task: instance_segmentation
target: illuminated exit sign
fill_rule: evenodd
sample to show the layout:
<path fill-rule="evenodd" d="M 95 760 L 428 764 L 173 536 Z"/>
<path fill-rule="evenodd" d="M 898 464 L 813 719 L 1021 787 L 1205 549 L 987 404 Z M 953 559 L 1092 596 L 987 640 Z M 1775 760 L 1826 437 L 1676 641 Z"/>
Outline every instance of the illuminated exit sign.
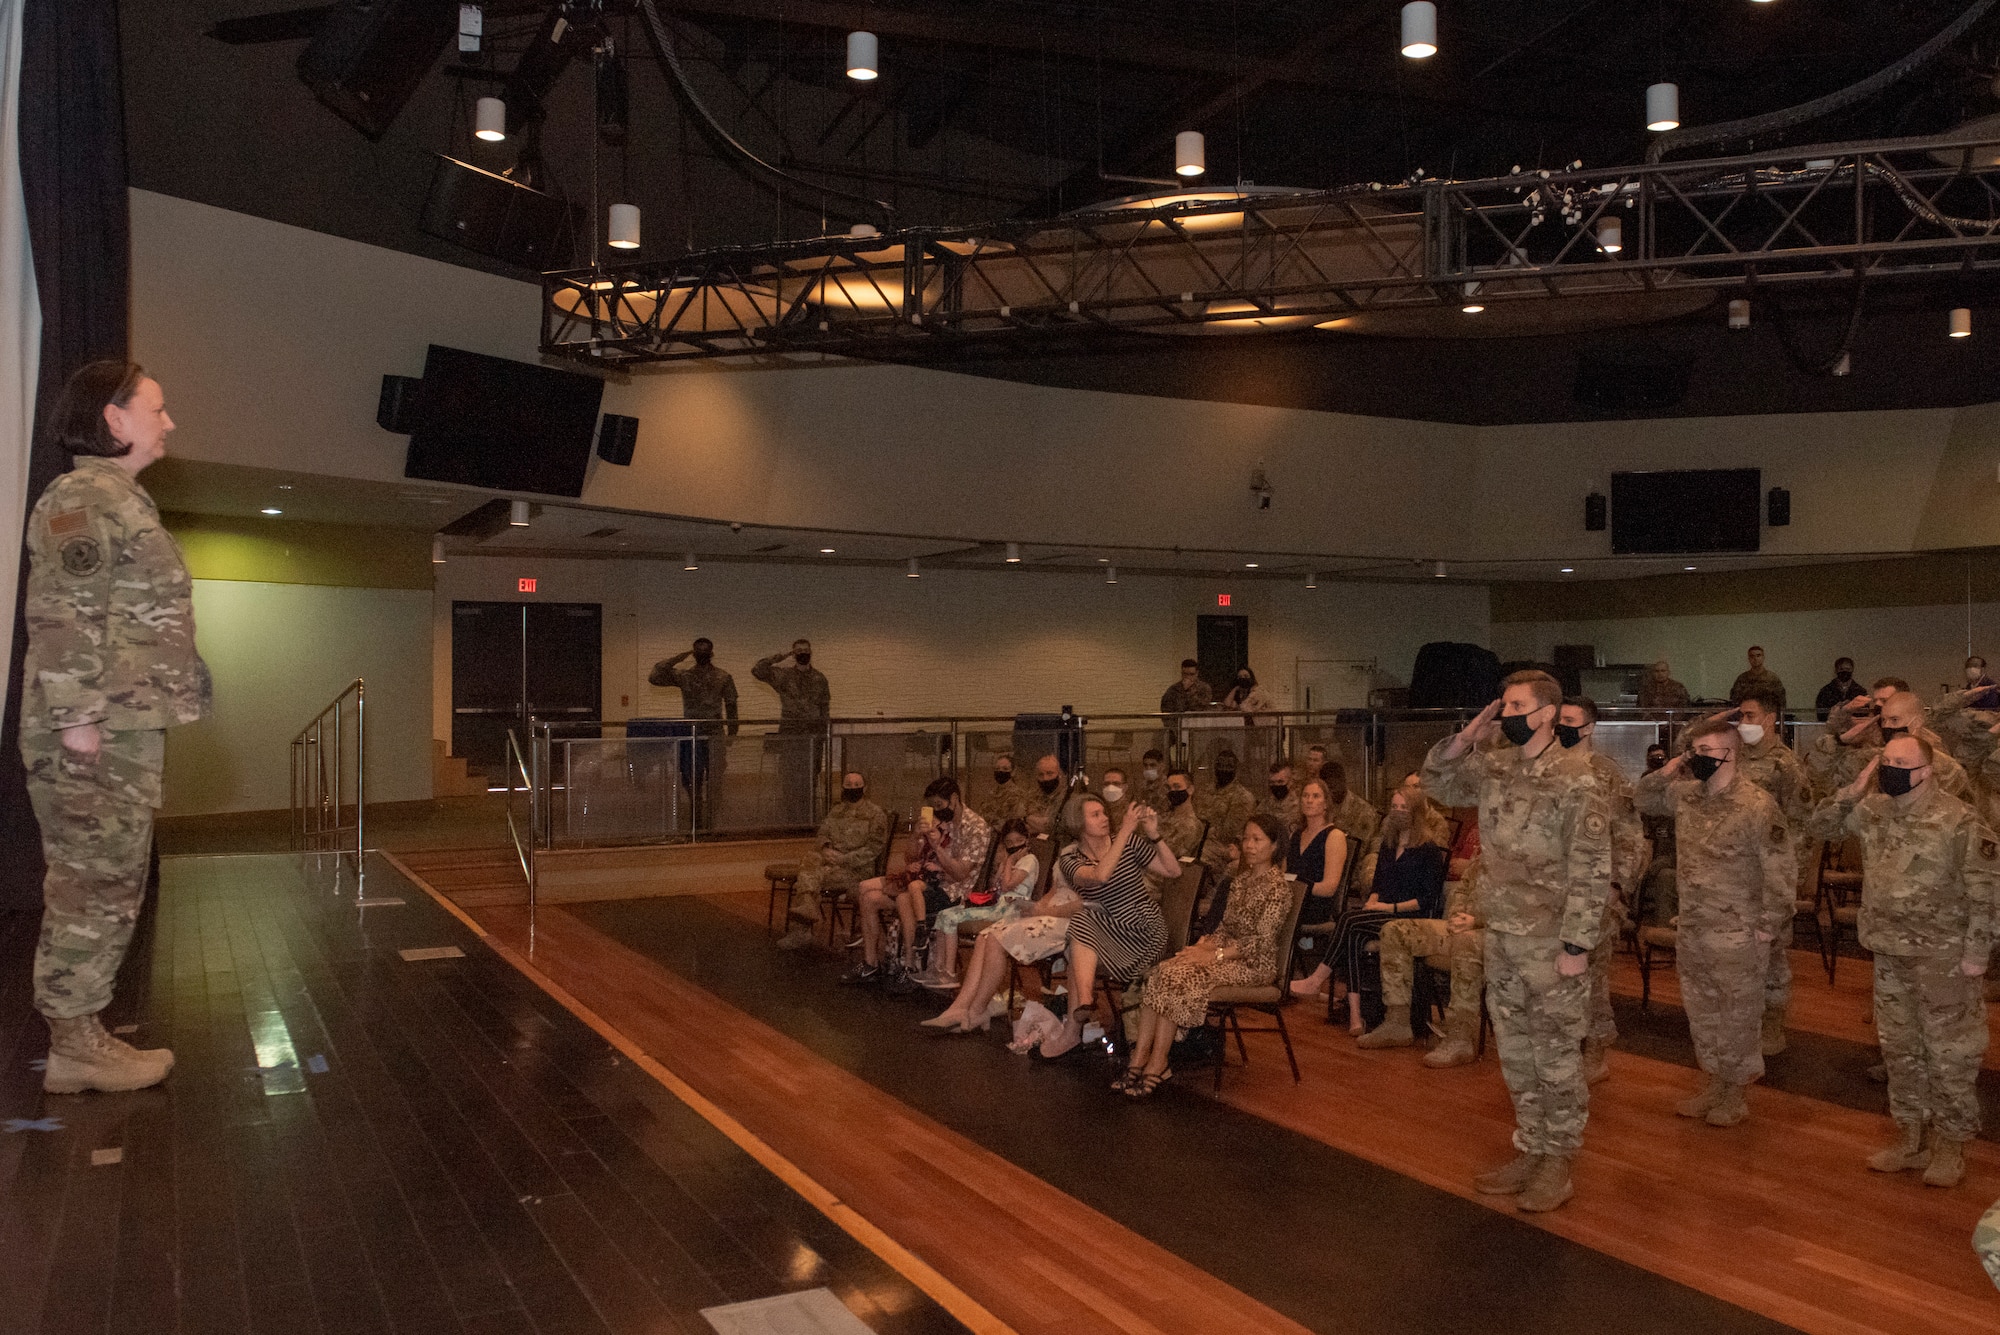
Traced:
<path fill-rule="evenodd" d="M 537 589 L 537 578 L 519 578 L 518 583 L 518 591 L 522 593 L 535 593 Z"/>
<path fill-rule="evenodd" d="M 1232 595 L 1225 593 L 1217 594 L 1217 606 L 1222 607 L 1229 607 L 1232 603 Z M 524 583 L 532 583 L 529 581 L 524 581 Z"/>

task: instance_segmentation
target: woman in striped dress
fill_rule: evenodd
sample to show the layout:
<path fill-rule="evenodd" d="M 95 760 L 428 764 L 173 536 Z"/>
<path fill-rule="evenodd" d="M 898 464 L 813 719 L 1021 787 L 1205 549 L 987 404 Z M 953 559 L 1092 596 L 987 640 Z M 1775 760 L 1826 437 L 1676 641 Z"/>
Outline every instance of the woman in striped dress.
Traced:
<path fill-rule="evenodd" d="M 1082 1012 L 1093 1009 L 1094 986 L 1100 969 L 1110 979 L 1125 981 L 1142 976 L 1161 956 L 1167 940 L 1164 918 L 1144 881 L 1149 868 L 1162 878 L 1179 876 L 1181 867 L 1172 849 L 1158 838 L 1158 816 L 1151 808 L 1136 802 L 1127 808 L 1114 837 L 1103 802 L 1093 794 L 1082 798 L 1083 836 L 1058 857 L 1058 867 L 1084 902 L 1070 920 L 1067 977 L 1069 1005 L 1063 1028 L 1043 1044 L 1039 1052 L 1047 1059 L 1060 1056 L 1078 1046 L 1083 1026 Z M 1113 1032 L 1118 1016 L 1098 1017 L 1107 1032 Z"/>

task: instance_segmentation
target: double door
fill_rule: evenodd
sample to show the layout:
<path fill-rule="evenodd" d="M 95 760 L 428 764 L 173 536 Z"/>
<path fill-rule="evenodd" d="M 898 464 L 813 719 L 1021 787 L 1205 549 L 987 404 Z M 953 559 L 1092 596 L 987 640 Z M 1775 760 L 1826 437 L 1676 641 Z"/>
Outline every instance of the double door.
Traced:
<path fill-rule="evenodd" d="M 516 730 L 526 748 L 529 718 L 558 723 L 589 724 L 601 718 L 602 622 L 599 604 L 479 602 L 457 602 L 452 605 L 452 753 L 495 778 L 505 772 L 507 731 Z"/>

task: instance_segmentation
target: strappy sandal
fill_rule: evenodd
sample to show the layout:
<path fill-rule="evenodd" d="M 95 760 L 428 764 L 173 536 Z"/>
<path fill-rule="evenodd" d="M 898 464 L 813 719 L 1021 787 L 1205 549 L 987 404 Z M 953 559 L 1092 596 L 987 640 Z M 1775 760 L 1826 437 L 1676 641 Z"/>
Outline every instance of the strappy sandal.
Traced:
<path fill-rule="evenodd" d="M 1128 1065 L 1114 1078 L 1109 1087 L 1113 1092 L 1126 1092 L 1134 1083 L 1143 1078 L 1143 1072 L 1137 1068 Z"/>
<path fill-rule="evenodd" d="M 1153 1096 L 1160 1087 L 1173 1079 L 1173 1072 L 1170 1068 L 1158 1073 L 1147 1073 L 1124 1085 L 1122 1091 L 1128 1098 L 1143 1099 Z"/>

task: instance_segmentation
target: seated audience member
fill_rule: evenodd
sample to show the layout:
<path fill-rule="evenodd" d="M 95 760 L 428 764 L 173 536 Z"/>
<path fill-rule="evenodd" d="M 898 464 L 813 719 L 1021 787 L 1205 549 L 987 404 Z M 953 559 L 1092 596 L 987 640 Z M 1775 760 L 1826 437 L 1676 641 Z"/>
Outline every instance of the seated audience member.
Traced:
<path fill-rule="evenodd" d="M 1335 920 L 1339 917 L 1350 843 L 1347 834 L 1330 823 L 1331 796 L 1324 781 L 1310 778 L 1301 789 L 1302 825 L 1290 838 L 1284 862 L 1296 879 L 1309 887 L 1298 924 L 1303 933 L 1309 926 L 1319 958 L 1325 961 Z M 1307 978 L 1291 983 L 1294 995 L 1309 996 L 1317 994 L 1332 972 L 1330 965 L 1322 961 Z"/>
<path fill-rule="evenodd" d="M 1361 907 L 1342 916 L 1329 960 L 1346 980 L 1349 1032 L 1359 1037 L 1364 1032 L 1357 987 L 1365 944 L 1378 938 L 1383 925 L 1397 918 L 1442 919 L 1448 853 L 1438 840 L 1437 824 L 1430 818 L 1431 800 L 1421 793 L 1400 789 L 1392 796 L 1390 812 L 1383 825 L 1383 844 L 1370 894 Z"/>
<path fill-rule="evenodd" d="M 1038 861 L 1029 851 L 1030 843 L 1024 820 L 1014 820 L 1001 827 L 998 837 L 999 843 L 985 887 L 968 894 L 964 900 L 938 912 L 932 926 L 931 979 L 957 984 L 960 928 L 969 924 L 986 925 L 1016 917 L 1030 901 L 1039 873 Z"/>
<path fill-rule="evenodd" d="M 874 878 L 862 883 L 857 901 L 863 952 L 862 962 L 842 980 L 863 985 L 881 980 L 882 914 L 894 910 L 902 923 L 902 963 L 906 973 L 917 970 L 916 924 L 961 901 L 974 889 L 983 867 L 992 829 L 964 803 L 956 781 L 946 776 L 933 781 L 924 791 L 923 802 L 933 810 L 930 826 L 917 830 L 903 875 Z"/>
<path fill-rule="evenodd" d="M 1133 1098 L 1148 1097 L 1173 1075 L 1168 1063 L 1171 1045 L 1180 1032 L 1203 1024 L 1211 996 L 1217 988 L 1268 985 L 1276 981 L 1293 890 L 1282 874 L 1281 848 L 1290 835 L 1278 819 L 1267 813 L 1251 817 L 1242 838 L 1242 868 L 1234 879 L 1226 915 L 1217 929 L 1151 970 L 1144 991 L 1137 1036 L 1127 1070 L 1113 1086 Z"/>
<path fill-rule="evenodd" d="M 1670 666 L 1666 660 L 1657 660 L 1645 670 L 1637 690 L 1636 703 L 1640 709 L 1686 709 L 1691 703 L 1691 695 L 1683 684 L 1672 678 Z"/>
<path fill-rule="evenodd" d="M 1066 950 L 1070 919 L 1082 901 L 1073 889 L 1056 879 L 1044 896 L 1027 906 L 1019 916 L 987 927 L 976 939 L 962 986 L 947 1009 L 921 1025 L 964 1033 L 983 1032 L 989 1024 L 991 1003 L 1012 965 L 1026 1001 L 1042 1000 L 1040 964 L 1061 954 Z"/>
<path fill-rule="evenodd" d="M 1106 768 L 1102 773 L 1097 791 L 1105 803 L 1108 817 L 1115 828 L 1121 823 L 1124 811 L 1131 801 L 1129 786 L 1124 768 L 1114 765 Z"/>
<path fill-rule="evenodd" d="M 1168 769 L 1164 755 L 1156 748 L 1149 748 L 1142 754 L 1140 779 L 1133 792 L 1133 798 L 1164 814 L 1168 805 L 1166 777 Z"/>
<path fill-rule="evenodd" d="M 1382 830 L 1378 827 L 1373 837 L 1366 843 L 1351 880 L 1354 885 L 1373 885 L 1382 842 Z M 1433 802 L 1430 808 L 1429 824 L 1434 836 L 1432 841 L 1447 847 L 1452 841 L 1452 828 L 1446 809 Z M 1413 770 L 1404 776 L 1398 787 L 1402 790 L 1413 793 L 1422 793 L 1421 773 Z"/>
<path fill-rule="evenodd" d="M 1192 802 L 1192 779 L 1185 769 L 1175 767 L 1165 779 L 1165 805 L 1156 809 L 1159 838 L 1172 851 L 1184 870 L 1199 855 L 1204 835 L 1204 822 L 1195 814 Z M 1148 885 L 1157 897 L 1161 895 L 1174 878 L 1159 877 L 1149 869 L 1147 876 Z"/>
<path fill-rule="evenodd" d="M 1267 795 L 1258 799 L 1255 809 L 1258 814 L 1271 814 L 1276 816 L 1286 825 L 1286 839 L 1299 828 L 1301 821 L 1299 797 L 1294 793 L 1292 764 L 1281 758 L 1271 763 L 1268 774 Z"/>
<path fill-rule="evenodd" d="M 819 917 L 822 890 L 838 890 L 853 895 L 872 871 L 889 837 L 889 820 L 882 808 L 866 798 L 864 777 L 856 771 L 843 775 L 841 802 L 830 810 L 818 828 L 818 844 L 801 858 L 788 912 L 789 929 L 776 944 L 780 949 L 798 949 L 811 944 Z"/>
<path fill-rule="evenodd" d="M 1164 691 L 1160 701 L 1160 712 L 1164 714 L 1177 714 L 1207 710 L 1214 704 L 1212 688 L 1199 675 L 1199 662 L 1189 657 L 1181 662 L 1179 679 Z"/>
<path fill-rule="evenodd" d="M 1029 792 L 1015 778 L 1012 756 L 1003 754 L 994 757 L 992 774 L 994 785 L 993 790 L 979 810 L 990 826 L 996 829 L 1012 820 L 1025 819 L 1029 805 Z"/>
<path fill-rule="evenodd" d="M 1219 873 L 1225 847 L 1239 839 L 1244 823 L 1254 811 L 1255 800 L 1247 788 L 1237 780 L 1238 757 L 1232 749 L 1225 747 L 1215 751 L 1212 763 L 1212 785 L 1204 790 L 1198 790 L 1194 799 L 1197 813 L 1209 826 L 1204 861 Z"/>
<path fill-rule="evenodd" d="M 1081 1038 L 1084 1012 L 1093 1010 L 1099 969 L 1110 982 L 1123 983 L 1141 976 L 1159 957 L 1166 944 L 1166 926 L 1158 905 L 1146 885 L 1144 873 L 1150 869 L 1165 877 L 1179 874 L 1179 863 L 1169 848 L 1157 838 L 1157 814 L 1136 805 L 1130 807 L 1114 836 L 1102 800 L 1092 795 L 1084 800 L 1082 839 L 1059 856 L 1057 865 L 1084 902 L 1070 918 L 1067 979 L 1069 1006 L 1062 1029 L 1041 1046 L 1041 1056 L 1052 1059 L 1076 1047 Z M 1107 1032 L 1116 1032 L 1117 1015 L 1098 1016 Z"/>
<path fill-rule="evenodd" d="M 1032 835 L 1054 837 L 1062 806 L 1067 798 L 1060 764 L 1054 755 L 1048 754 L 1037 759 L 1034 769 L 1035 789 L 1027 794 L 1027 803 L 1022 814 Z"/>
<path fill-rule="evenodd" d="M 1320 772 L 1329 797 L 1328 820 L 1351 840 L 1365 847 L 1374 838 L 1380 825 L 1381 815 L 1368 801 L 1348 789 L 1344 767 L 1337 761 L 1327 761 Z"/>
<path fill-rule="evenodd" d="M 1478 902 L 1478 865 L 1476 860 L 1461 878 L 1446 883 L 1447 897 L 1443 919 L 1397 918 L 1383 924 L 1379 940 L 1379 960 L 1385 1016 L 1383 1023 L 1357 1040 L 1358 1048 L 1406 1047 L 1414 1042 L 1411 1011 L 1416 959 L 1450 974 L 1451 984 L 1443 1040 L 1422 1059 L 1427 1067 L 1442 1068 L 1466 1064 L 1475 1060 L 1484 980 L 1484 922 Z"/>

